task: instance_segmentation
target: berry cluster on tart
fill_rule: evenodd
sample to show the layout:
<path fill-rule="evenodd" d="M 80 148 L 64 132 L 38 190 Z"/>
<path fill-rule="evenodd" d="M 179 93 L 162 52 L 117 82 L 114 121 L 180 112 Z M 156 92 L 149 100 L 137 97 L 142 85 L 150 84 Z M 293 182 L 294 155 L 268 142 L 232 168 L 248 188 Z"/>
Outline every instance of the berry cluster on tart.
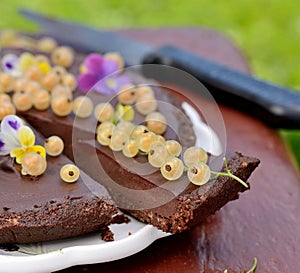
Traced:
<path fill-rule="evenodd" d="M 249 187 L 247 180 L 259 163 L 258 159 L 235 153 L 227 154 L 223 170 L 210 170 L 211 155 L 201 147 L 195 146 L 196 136 L 191 122 L 183 111 L 172 112 L 166 105 L 181 109 L 182 101 L 172 94 L 156 86 L 136 73 L 124 72 L 124 62 L 118 53 L 83 55 L 66 46 L 60 46 L 50 37 L 36 39 L 2 32 L 2 40 L 5 46 L 1 49 L 0 96 L 0 116 L 1 122 L 0 145 L 0 166 L 2 194 L 6 196 L 0 200 L 0 243 L 27 243 L 72 237 L 106 228 L 112 222 L 118 208 L 128 213 L 143 222 L 153 225 L 166 232 L 175 233 L 181 232 L 204 220 L 231 200 L 237 199 L 240 193 Z"/>

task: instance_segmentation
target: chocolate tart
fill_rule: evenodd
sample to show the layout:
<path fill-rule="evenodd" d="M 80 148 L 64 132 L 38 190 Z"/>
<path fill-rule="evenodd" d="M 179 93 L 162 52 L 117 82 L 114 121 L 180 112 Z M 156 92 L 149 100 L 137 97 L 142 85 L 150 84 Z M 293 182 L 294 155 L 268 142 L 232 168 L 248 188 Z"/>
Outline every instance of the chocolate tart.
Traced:
<path fill-rule="evenodd" d="M 230 201 L 238 198 L 240 193 L 247 189 L 233 179 L 226 177 L 221 177 L 200 187 L 194 185 L 188 182 L 187 178 L 183 177 L 176 181 L 168 182 L 162 177 L 159 171 L 155 170 L 143 174 L 132 170 L 127 163 L 133 160 L 125 158 L 121 153 L 113 153 L 109 148 L 99 145 L 95 140 L 96 123 L 94 117 L 86 119 L 78 119 L 72 114 L 63 118 L 55 116 L 51 110 L 39 111 L 33 109 L 26 112 L 18 113 L 45 137 L 56 135 L 62 137 L 66 145 L 64 152 L 67 157 L 72 160 L 83 170 L 99 184 L 104 185 L 116 203 L 118 207 L 143 222 L 153 225 L 166 232 L 175 233 L 181 232 L 202 221 Z M 159 102 L 158 108 L 172 124 L 164 135 L 166 139 L 176 139 L 180 141 L 184 149 L 195 144 L 195 135 L 191 122 L 181 109 L 182 101 L 172 94 L 156 87 L 154 83 L 136 74 L 129 74 L 135 84 L 149 84 L 154 86 L 155 96 Z M 227 156 L 229 169 L 234 174 L 246 181 L 259 163 L 258 159 L 246 156 L 239 153 L 232 153 Z M 94 103 L 111 101 L 114 105 L 116 102 L 114 98 L 93 93 L 89 93 Z M 71 72 L 77 73 L 78 68 L 83 59 L 83 55 L 77 53 Z M 134 161 L 142 165 L 141 171 L 146 165 L 145 158 L 138 156 Z M 134 123 L 140 124 L 143 120 L 142 116 L 136 114 Z M 179 112 L 166 107 L 166 104 L 180 110 Z M 77 89 L 73 96 L 83 95 Z"/>
<path fill-rule="evenodd" d="M 79 180 L 75 183 L 66 183 L 61 180 L 59 172 L 62 166 L 72 162 L 66 157 L 62 155 L 58 157 L 47 157 L 47 169 L 45 173 L 38 177 L 22 176 L 20 170 L 20 165 L 14 163 L 14 159 L 9 156 L 0 156 L 0 184 L 1 188 L 0 209 L 0 244 L 15 243 L 29 243 L 60 239 L 78 236 L 87 233 L 101 230 L 106 227 L 112 222 L 113 217 L 117 212 L 117 208 L 105 188 L 97 183 L 85 173 L 81 171 Z M 44 144 L 43 139 L 36 131 L 37 144 Z"/>

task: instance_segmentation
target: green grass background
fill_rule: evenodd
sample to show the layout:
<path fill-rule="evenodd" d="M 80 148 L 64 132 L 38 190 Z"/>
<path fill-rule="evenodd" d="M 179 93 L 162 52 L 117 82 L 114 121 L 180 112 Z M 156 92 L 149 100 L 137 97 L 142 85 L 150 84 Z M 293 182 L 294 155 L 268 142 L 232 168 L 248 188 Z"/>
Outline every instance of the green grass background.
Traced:
<path fill-rule="evenodd" d="M 293 0 L 213 0 L 189 0 L 185 1 L 173 0 L 147 0 L 63 0 L 33 0 L 29 1 L 19 0 L 0 0 L 0 28 L 11 28 L 29 31 L 36 31 L 38 27 L 18 15 L 18 8 L 23 7 L 51 15 L 73 20 L 106 29 L 123 28 L 174 26 L 197 26 L 213 28 L 228 36 L 243 50 L 252 68 L 254 74 L 261 78 L 296 89 L 300 89 L 300 12 L 299 1 Z M 281 134 L 295 153 L 300 167 L 300 131 L 291 131 L 283 130 Z"/>

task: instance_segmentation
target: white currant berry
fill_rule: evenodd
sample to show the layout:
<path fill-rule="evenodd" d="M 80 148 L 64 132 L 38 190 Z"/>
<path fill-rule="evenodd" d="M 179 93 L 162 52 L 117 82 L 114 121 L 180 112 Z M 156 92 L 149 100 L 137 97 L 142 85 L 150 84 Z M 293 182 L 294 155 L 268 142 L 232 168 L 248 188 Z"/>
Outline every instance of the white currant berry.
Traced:
<path fill-rule="evenodd" d="M 206 151 L 200 147 L 199 147 L 194 146 L 189 148 L 184 152 L 183 156 L 183 159 L 186 166 L 188 167 L 199 162 L 201 162 L 206 163 L 208 159 L 208 155 Z"/>
<path fill-rule="evenodd" d="M 71 66 L 74 60 L 74 52 L 72 48 L 66 46 L 62 46 L 54 49 L 51 55 L 51 59 L 54 64 L 60 66 L 67 68 Z"/>
<path fill-rule="evenodd" d="M 22 170 L 21 171 L 23 175 L 39 176 L 45 172 L 47 167 L 47 163 L 45 158 L 39 154 L 34 152 L 29 152 L 31 153 L 26 153 L 22 159 L 21 166 L 22 166 Z"/>
<path fill-rule="evenodd" d="M 100 131 L 105 130 L 107 129 L 112 131 L 115 127 L 115 126 L 112 122 L 108 121 L 104 122 L 102 122 L 102 123 L 98 125 L 96 132 L 97 135 Z"/>
<path fill-rule="evenodd" d="M 151 144 L 150 149 L 148 155 L 148 160 L 149 162 L 152 166 L 160 168 L 164 163 L 166 160 L 168 156 L 168 153 L 165 145 L 162 143 L 158 141 L 155 141 Z"/>
<path fill-rule="evenodd" d="M 157 108 L 157 103 L 156 99 L 152 96 L 147 94 L 144 94 L 137 98 L 135 106 L 137 111 L 141 114 L 144 115 L 146 115 L 150 113 L 155 111 Z"/>
<path fill-rule="evenodd" d="M 166 143 L 166 141 L 164 137 L 160 135 L 156 135 L 155 142 L 160 142 L 164 144 Z"/>
<path fill-rule="evenodd" d="M 59 84 L 60 80 L 56 73 L 55 73 L 51 71 L 51 72 L 44 76 L 41 82 L 42 87 L 46 89 L 47 90 L 51 91 L 52 90 Z"/>
<path fill-rule="evenodd" d="M 12 101 L 14 105 L 18 111 L 27 111 L 31 109 L 33 105 L 33 100 L 31 95 L 24 91 L 19 91 L 21 92 L 14 93 L 13 98 L 12 96 Z"/>
<path fill-rule="evenodd" d="M 79 179 L 80 175 L 80 171 L 78 167 L 73 164 L 67 164 L 63 166 L 62 167 L 60 170 L 60 176 L 63 181 L 67 183 L 73 183 L 77 181 Z"/>
<path fill-rule="evenodd" d="M 118 99 L 121 104 L 126 105 L 133 104 L 135 102 L 136 98 L 136 91 L 134 86 L 129 84 L 122 87 L 118 94 Z"/>
<path fill-rule="evenodd" d="M 175 180 L 179 179 L 182 175 L 184 170 L 184 166 L 182 161 L 178 158 L 173 156 L 169 156 L 161 167 L 160 169 L 161 173 L 165 179 L 170 180 Z"/>
<path fill-rule="evenodd" d="M 41 51 L 49 53 L 53 51 L 57 46 L 57 43 L 53 38 L 49 37 L 43 37 L 37 41 L 37 48 Z"/>
<path fill-rule="evenodd" d="M 111 60 L 115 61 L 118 65 L 119 70 L 124 68 L 124 61 L 120 54 L 117 52 L 108 52 L 110 53 L 106 53 L 104 56 L 105 59 Z"/>
<path fill-rule="evenodd" d="M 155 139 L 156 135 L 154 133 L 150 132 L 145 132 L 147 133 L 142 133 L 137 136 L 136 141 L 137 145 L 139 149 L 140 150 L 147 153 L 149 152 L 152 142 L 156 140 Z"/>
<path fill-rule="evenodd" d="M 73 102 L 73 111 L 75 115 L 81 118 L 86 118 L 90 116 L 93 112 L 93 103 L 91 99 L 89 97 L 85 96 L 80 96 L 76 98 L 75 99 Z"/>
<path fill-rule="evenodd" d="M 41 87 L 39 83 L 38 82 L 29 80 L 23 87 L 25 92 L 26 92 L 32 96 L 33 97 L 37 91 L 41 89 Z"/>
<path fill-rule="evenodd" d="M 64 75 L 62 75 L 61 79 L 61 83 L 64 87 L 65 86 L 69 87 L 72 92 L 76 89 L 77 85 L 77 81 L 76 78 L 73 74 L 69 73 L 68 73 Z"/>
<path fill-rule="evenodd" d="M 42 111 L 48 109 L 50 105 L 50 95 L 48 91 L 44 89 L 41 89 L 37 91 L 33 97 L 33 105 L 35 109 Z"/>
<path fill-rule="evenodd" d="M 94 113 L 95 118 L 100 122 L 109 121 L 113 120 L 115 112 L 113 106 L 109 103 L 100 103 L 95 106 Z"/>
<path fill-rule="evenodd" d="M 72 100 L 71 100 L 67 97 L 61 96 L 63 97 L 56 97 L 51 99 L 51 108 L 54 114 L 61 117 L 64 117 L 70 114 L 72 111 L 73 106 L 72 105 Z"/>
<path fill-rule="evenodd" d="M 172 140 L 167 140 L 165 144 L 168 152 L 171 155 L 177 157 L 181 154 L 182 150 L 182 146 L 178 141 Z"/>
<path fill-rule="evenodd" d="M 7 94 L 3 93 L 1 94 L 0 95 L 0 104 L 3 103 L 11 103 L 11 97 Z"/>
<path fill-rule="evenodd" d="M 198 162 L 190 166 L 188 169 L 187 175 L 189 180 L 194 184 L 197 185 L 202 185 L 208 182 L 210 178 L 211 174 L 210 169 L 208 165 L 202 162 Z"/>
<path fill-rule="evenodd" d="M 104 146 L 109 146 L 111 142 L 112 134 L 115 128 L 115 125 L 111 123 L 113 125 L 111 126 L 106 126 L 101 128 L 97 130 L 97 139 L 98 143 Z"/>
<path fill-rule="evenodd" d="M 132 133 L 135 127 L 135 126 L 132 122 L 124 121 L 120 121 L 116 126 L 119 130 L 123 131 L 129 135 Z"/>
<path fill-rule="evenodd" d="M 66 69 L 64 67 L 60 66 L 54 66 L 51 71 L 51 72 L 56 74 L 60 81 L 62 78 L 62 77 L 68 73 Z"/>
<path fill-rule="evenodd" d="M 44 146 L 48 155 L 53 156 L 59 156 L 63 151 L 64 147 L 64 143 L 62 139 L 58 136 L 51 136 L 45 140 L 45 142 Z"/>
<path fill-rule="evenodd" d="M 154 96 L 154 92 L 153 89 L 149 86 L 144 85 L 136 87 L 136 94 L 137 98 L 141 97 L 142 95 L 146 95 L 150 97 L 153 97 L 154 99 L 155 94 Z"/>
<path fill-rule="evenodd" d="M 51 90 L 51 98 L 62 97 L 62 96 L 64 97 L 68 97 L 71 101 L 73 97 L 73 95 L 70 89 L 67 87 L 60 85 L 58 85 L 54 87 L 55 88 Z"/>
<path fill-rule="evenodd" d="M 50 59 L 45 55 L 41 54 L 37 54 L 35 57 L 35 60 L 37 64 L 45 63 L 46 64 L 50 65 Z"/>
<path fill-rule="evenodd" d="M 10 115 L 14 115 L 16 114 L 16 110 L 15 106 L 11 103 L 7 102 L 3 102 L 1 103 L 0 104 L 0 122 L 5 116 Z"/>
<path fill-rule="evenodd" d="M 166 131 L 167 127 L 167 121 L 164 115 L 159 112 L 151 112 L 153 113 L 149 113 L 145 118 L 146 125 L 149 130 L 156 134 L 160 135 L 164 133 Z"/>
<path fill-rule="evenodd" d="M 24 86 L 26 86 L 26 85 L 30 80 L 24 77 L 19 78 L 15 79 L 13 86 L 13 90 L 16 92 L 24 91 Z"/>
<path fill-rule="evenodd" d="M 0 93 L 2 93 L 6 92 L 11 91 L 11 90 L 13 87 L 14 83 L 14 79 L 10 74 L 6 73 L 1 73 L 0 71 Z"/>
<path fill-rule="evenodd" d="M 125 156 L 130 158 L 134 157 L 138 154 L 139 150 L 138 146 L 137 145 L 135 140 L 134 139 L 130 139 L 128 138 L 124 145 L 123 144 L 123 148 L 122 151 Z"/>
<path fill-rule="evenodd" d="M 135 127 L 130 136 L 131 138 L 136 139 L 137 139 L 137 138 L 140 134 L 149 132 L 148 128 L 146 126 L 142 125 L 139 125 Z"/>
<path fill-rule="evenodd" d="M 111 141 L 109 144 L 110 149 L 114 151 L 121 151 L 122 149 L 129 137 L 125 132 L 116 128 L 115 128 L 112 133 L 111 137 Z"/>
<path fill-rule="evenodd" d="M 27 68 L 24 73 L 25 77 L 30 80 L 39 82 L 43 79 L 43 75 L 44 76 L 42 71 L 36 66 L 31 66 Z"/>

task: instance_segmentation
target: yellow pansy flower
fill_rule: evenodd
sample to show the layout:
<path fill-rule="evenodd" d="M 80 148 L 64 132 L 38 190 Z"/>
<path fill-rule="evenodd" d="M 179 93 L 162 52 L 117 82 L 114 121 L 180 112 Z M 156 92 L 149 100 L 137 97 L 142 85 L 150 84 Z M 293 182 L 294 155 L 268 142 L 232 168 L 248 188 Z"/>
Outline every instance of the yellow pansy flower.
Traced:
<path fill-rule="evenodd" d="M 44 61 L 43 62 L 39 62 L 37 65 L 40 70 L 45 74 L 49 73 L 51 71 L 51 67 L 49 63 Z"/>
<path fill-rule="evenodd" d="M 10 155 L 11 157 L 15 157 L 18 164 L 21 164 L 23 158 L 26 153 L 35 152 L 39 154 L 44 157 L 46 157 L 46 153 L 45 148 L 39 145 L 34 145 L 35 143 L 35 136 L 32 130 L 27 126 L 22 126 L 18 129 L 17 136 L 18 134 L 18 139 L 20 143 L 21 147 L 13 148 L 15 149 L 11 150 Z"/>
<path fill-rule="evenodd" d="M 34 56 L 31 53 L 25 52 L 23 53 L 22 53 L 19 59 L 20 68 L 24 71 L 28 68 L 32 66 L 36 65 L 36 60 Z"/>
<path fill-rule="evenodd" d="M 131 105 L 123 105 L 119 103 L 116 107 L 116 114 L 118 119 L 121 119 L 125 121 L 132 121 L 134 118 L 134 110 Z"/>

